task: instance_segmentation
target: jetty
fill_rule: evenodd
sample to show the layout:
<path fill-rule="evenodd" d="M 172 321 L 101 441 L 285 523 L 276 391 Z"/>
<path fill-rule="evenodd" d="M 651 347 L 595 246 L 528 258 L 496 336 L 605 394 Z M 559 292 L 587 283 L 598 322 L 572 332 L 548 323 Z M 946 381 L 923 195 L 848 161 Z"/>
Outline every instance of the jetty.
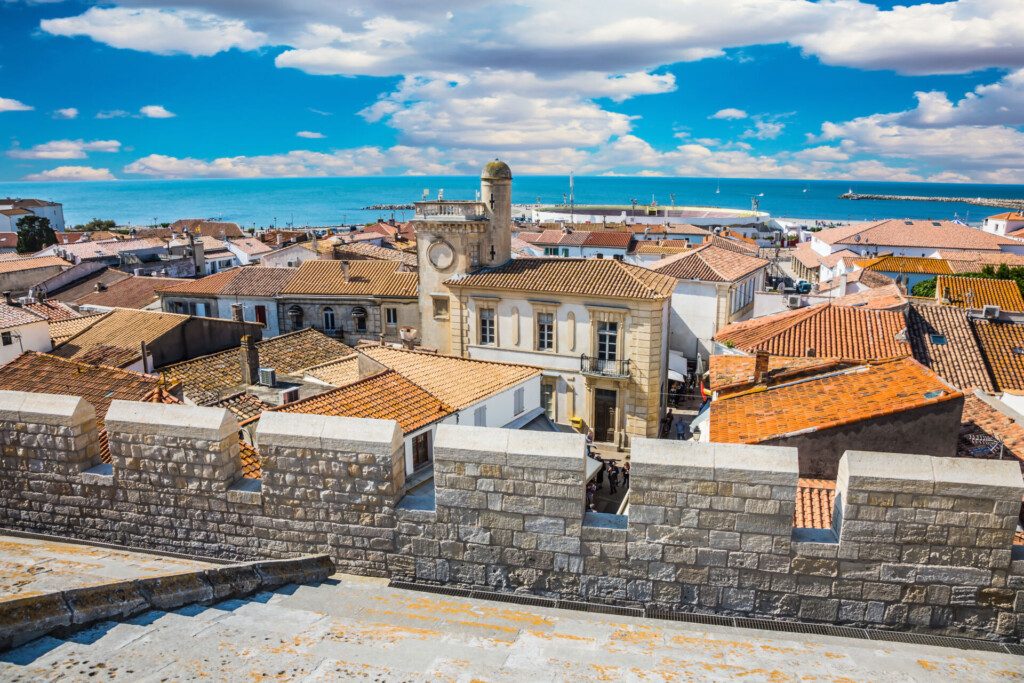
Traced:
<path fill-rule="evenodd" d="M 405 211 L 412 210 L 415 208 L 413 204 L 374 204 L 365 207 L 361 210 L 368 211 Z"/>
<path fill-rule="evenodd" d="M 1011 209 L 1024 212 L 1024 199 L 1011 199 L 976 197 L 972 198 L 962 197 L 907 196 L 901 195 L 862 194 L 850 192 L 840 194 L 839 199 L 856 200 L 909 201 L 917 201 L 947 203 L 959 203 L 972 205 Z"/>

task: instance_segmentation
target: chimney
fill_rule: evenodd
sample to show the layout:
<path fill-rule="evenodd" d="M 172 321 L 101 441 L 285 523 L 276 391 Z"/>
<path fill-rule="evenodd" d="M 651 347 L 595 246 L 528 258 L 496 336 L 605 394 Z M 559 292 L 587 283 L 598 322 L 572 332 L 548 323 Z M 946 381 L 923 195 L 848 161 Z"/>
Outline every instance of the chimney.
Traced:
<path fill-rule="evenodd" d="M 845 296 L 847 291 L 848 279 L 848 275 L 845 271 L 840 277 L 839 292 L 839 296 Z"/>
<path fill-rule="evenodd" d="M 349 282 L 349 262 L 346 260 L 340 261 L 343 279 L 345 282 Z"/>
<path fill-rule="evenodd" d="M 278 232 L 276 236 L 276 245 L 280 247 L 283 243 L 284 241 L 282 233 Z"/>
<path fill-rule="evenodd" d="M 5 302 L 8 306 L 13 306 L 14 303 L 11 291 L 3 291 L 3 295 Z"/>
<path fill-rule="evenodd" d="M 755 355 L 754 376 L 754 380 L 756 384 L 761 384 L 766 381 L 769 367 L 769 353 L 764 350 L 758 350 Z"/>
<path fill-rule="evenodd" d="M 95 291 L 98 292 L 102 292 L 107 290 L 107 286 L 105 283 L 101 282 L 97 282 L 94 286 Z"/>
<path fill-rule="evenodd" d="M 243 308 L 242 304 L 238 303 L 232 303 L 231 306 L 231 316 L 233 321 L 240 323 L 244 321 L 243 314 Z"/>
<path fill-rule="evenodd" d="M 813 347 L 808 347 L 805 352 L 806 357 L 816 357 L 816 349 Z"/>
<path fill-rule="evenodd" d="M 259 358 L 257 348 L 250 335 L 241 336 L 240 354 L 241 381 L 247 385 L 257 384 L 259 377 Z"/>

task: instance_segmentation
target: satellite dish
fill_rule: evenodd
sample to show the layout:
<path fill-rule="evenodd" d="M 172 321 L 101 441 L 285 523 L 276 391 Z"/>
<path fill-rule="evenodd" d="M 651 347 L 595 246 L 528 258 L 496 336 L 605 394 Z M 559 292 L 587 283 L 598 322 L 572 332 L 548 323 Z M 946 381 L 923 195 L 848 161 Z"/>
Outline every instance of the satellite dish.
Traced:
<path fill-rule="evenodd" d="M 854 236 L 854 241 L 858 243 L 861 241 L 861 235 L 858 234 Z"/>

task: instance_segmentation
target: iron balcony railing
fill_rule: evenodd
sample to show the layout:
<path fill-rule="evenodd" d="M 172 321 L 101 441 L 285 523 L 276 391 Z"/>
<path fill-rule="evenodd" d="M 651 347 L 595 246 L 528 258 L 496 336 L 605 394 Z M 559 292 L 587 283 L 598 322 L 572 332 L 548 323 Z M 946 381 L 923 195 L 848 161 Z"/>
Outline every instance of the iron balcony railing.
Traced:
<path fill-rule="evenodd" d="M 621 378 L 625 378 L 630 376 L 630 364 L 628 359 L 614 360 L 616 359 L 603 359 L 585 354 L 581 356 L 581 373 L 585 375 L 591 375 L 604 377 Z"/>

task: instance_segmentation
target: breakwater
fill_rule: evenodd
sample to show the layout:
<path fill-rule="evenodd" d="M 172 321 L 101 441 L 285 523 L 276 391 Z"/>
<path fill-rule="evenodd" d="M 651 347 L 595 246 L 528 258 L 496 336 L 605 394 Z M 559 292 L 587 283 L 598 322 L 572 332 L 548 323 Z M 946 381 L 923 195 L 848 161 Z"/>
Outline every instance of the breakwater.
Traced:
<path fill-rule="evenodd" d="M 911 201 L 933 202 L 940 203 L 959 203 L 972 205 L 1011 209 L 1024 212 L 1024 199 L 1006 199 L 977 197 L 973 198 L 959 197 L 938 197 L 903 195 L 862 194 L 848 192 L 839 196 L 840 199 L 853 200 Z"/>
<path fill-rule="evenodd" d="M 362 211 L 406 211 L 415 209 L 413 204 L 374 204 L 363 207 Z"/>

